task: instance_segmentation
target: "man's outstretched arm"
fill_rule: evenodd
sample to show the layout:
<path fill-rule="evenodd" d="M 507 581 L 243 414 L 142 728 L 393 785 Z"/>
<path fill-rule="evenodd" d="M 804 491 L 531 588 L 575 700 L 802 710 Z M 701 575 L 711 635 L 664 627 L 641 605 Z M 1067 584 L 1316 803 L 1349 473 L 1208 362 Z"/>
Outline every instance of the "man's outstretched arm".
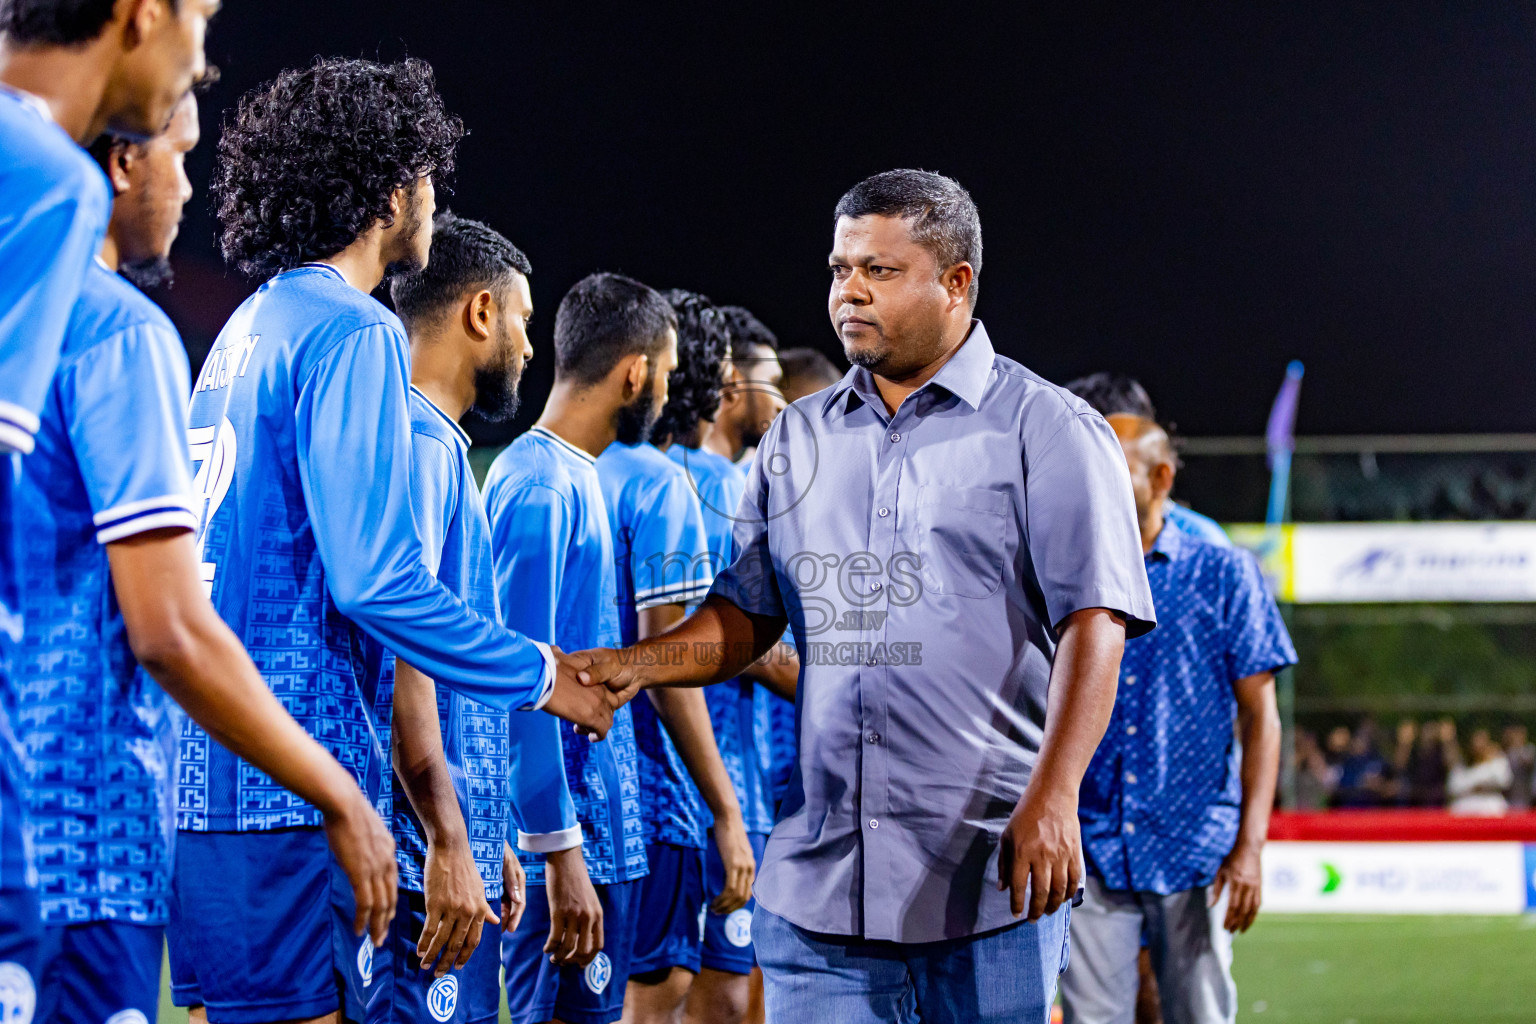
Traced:
<path fill-rule="evenodd" d="M 701 687 L 735 677 L 764 656 L 782 636 L 787 623 L 786 617 L 751 614 L 722 596 L 711 593 L 696 610 L 674 626 L 623 650 L 596 649 L 577 653 L 592 659 L 592 664 L 581 676 L 590 685 L 605 684 L 612 692 L 629 694 L 654 687 Z"/>
<path fill-rule="evenodd" d="M 185 530 L 146 531 L 106 545 L 113 584 L 134 656 L 180 706 L 218 742 L 321 810 L 331 850 L 349 878 L 356 899 L 358 935 L 367 930 L 376 944 L 384 944 L 396 904 L 397 876 L 393 839 L 378 814 L 349 773 L 289 715 L 264 682 L 238 638 L 221 619 L 203 591 L 193 535 Z"/>

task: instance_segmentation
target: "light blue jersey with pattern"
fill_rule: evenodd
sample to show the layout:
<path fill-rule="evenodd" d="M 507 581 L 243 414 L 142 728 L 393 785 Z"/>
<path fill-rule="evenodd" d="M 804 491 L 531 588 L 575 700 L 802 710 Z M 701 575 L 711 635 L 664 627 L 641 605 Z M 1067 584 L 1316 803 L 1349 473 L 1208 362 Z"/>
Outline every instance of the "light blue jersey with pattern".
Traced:
<path fill-rule="evenodd" d="M 195 495 L 185 441 L 185 399 L 189 386 L 185 352 L 169 319 L 134 287 L 98 262 L 88 272 L 65 333 L 59 369 L 52 382 L 18 494 L 16 520 L 23 543 L 22 608 L 28 625 L 17 662 L 19 728 L 31 763 L 29 803 L 44 920 L 58 924 L 113 920 L 139 924 L 165 923 L 173 829 L 175 736 L 179 710 L 135 661 L 112 587 L 106 545 L 155 529 L 195 530 Z"/>
<path fill-rule="evenodd" d="M 538 646 L 469 607 L 427 571 L 411 505 L 411 424 L 408 398 L 409 348 L 399 319 L 328 266 L 305 265 L 272 278 L 240 306 L 220 333 L 192 390 L 189 439 L 205 506 L 201 539 L 204 578 L 218 612 L 238 635 L 274 693 L 299 723 L 345 766 L 388 815 L 388 702 L 376 703 L 383 680 L 381 649 L 393 650 L 442 686 L 501 708 L 535 706 L 550 685 Z M 178 827 L 201 831 L 252 831 L 320 824 L 319 811 L 214 743 L 190 721 L 182 732 Z"/>
<path fill-rule="evenodd" d="M 498 616 L 489 522 L 468 459 L 469 438 L 460 427 L 413 386 L 409 397 L 412 434 L 411 496 L 428 569 L 471 609 L 491 619 Z M 466 824 L 472 852 L 490 901 L 501 898 L 503 845 L 507 835 L 509 803 L 508 713 L 438 686 L 436 693 L 445 760 Z M 402 888 L 422 892 L 427 845 L 422 827 L 395 775 L 393 803 L 393 824 Z M 518 717 L 549 719 L 544 713 L 511 712 Z"/>
<path fill-rule="evenodd" d="M 638 613 L 647 608 L 668 604 L 690 604 L 703 599 L 714 576 L 701 507 L 684 470 L 651 444 L 628 445 L 615 442 L 598 458 L 596 466 L 612 528 L 622 643 L 627 646 L 638 641 Z M 640 757 L 640 780 L 647 843 L 659 842 L 699 849 L 704 847 L 706 824 L 701 798 L 650 700 L 632 701 L 637 746 Z"/>
<path fill-rule="evenodd" d="M 609 520 L 593 457 L 540 426 L 514 440 L 493 462 L 486 480 L 486 502 L 492 524 L 501 610 L 510 626 L 569 651 L 619 646 L 620 632 Z M 631 706 L 619 709 L 605 741 L 591 744 L 555 722 L 514 721 L 514 761 L 517 767 L 516 825 L 522 834 L 545 835 L 571 827 L 551 798 L 567 787 L 582 834 L 583 853 L 592 882 L 603 885 L 631 881 L 647 875 L 638 762 Z M 544 884 L 544 857 L 524 849 L 518 852 L 530 884 Z M 564 765 L 558 781 L 544 778 L 550 766 Z"/>

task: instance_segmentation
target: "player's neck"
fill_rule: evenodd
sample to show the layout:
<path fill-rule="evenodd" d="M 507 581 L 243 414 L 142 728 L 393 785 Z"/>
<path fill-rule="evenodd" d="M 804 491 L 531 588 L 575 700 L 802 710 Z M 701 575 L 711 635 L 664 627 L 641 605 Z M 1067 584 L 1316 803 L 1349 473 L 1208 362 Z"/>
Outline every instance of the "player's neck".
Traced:
<path fill-rule="evenodd" d="M 701 426 L 701 441 L 699 447 L 703 450 L 734 460 L 736 452 L 740 450 L 739 438 L 734 431 L 729 430 L 724 417 L 718 417 L 715 421 Z"/>
<path fill-rule="evenodd" d="M 1144 516 L 1139 516 L 1139 528 L 1144 554 L 1150 554 L 1160 533 L 1166 528 L 1166 521 L 1163 511 L 1163 502 L 1158 500 Z"/>
<path fill-rule="evenodd" d="M 120 251 L 116 241 L 109 230 L 105 236 L 99 255 L 100 260 L 114 273 L 118 272 L 120 265 Z"/>
<path fill-rule="evenodd" d="M 371 294 L 381 283 L 389 262 L 384 255 L 383 229 L 377 224 L 338 253 L 315 261 L 332 267 L 337 270 L 348 284 L 366 294 Z"/>
<path fill-rule="evenodd" d="M 104 99 L 111 75 L 113 61 L 106 32 L 101 38 L 79 47 L 43 46 L 13 49 L 0 43 L 0 83 L 38 98 L 46 105 L 54 121 L 79 144 L 88 145 L 106 129 L 106 119 Z"/>
<path fill-rule="evenodd" d="M 536 424 L 596 458 L 617 439 L 617 406 L 607 399 L 601 386 L 577 388 L 566 382 L 557 381 Z"/>

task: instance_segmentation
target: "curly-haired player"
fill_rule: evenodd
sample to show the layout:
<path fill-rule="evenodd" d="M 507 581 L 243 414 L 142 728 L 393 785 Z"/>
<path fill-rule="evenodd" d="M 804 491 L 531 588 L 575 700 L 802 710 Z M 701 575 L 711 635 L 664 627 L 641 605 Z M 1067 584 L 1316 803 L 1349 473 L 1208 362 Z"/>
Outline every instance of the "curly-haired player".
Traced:
<path fill-rule="evenodd" d="M 731 335 L 721 310 L 703 295 L 682 289 L 673 289 L 663 293 L 677 316 L 680 347 L 679 363 L 669 376 L 667 401 L 652 431 L 652 436 L 696 448 L 701 426 L 713 420 L 720 401 L 724 370 L 731 352 Z M 689 339 L 684 352 L 683 338 Z"/>
<path fill-rule="evenodd" d="M 412 511 L 408 344 L 401 320 L 370 296 L 391 267 L 422 268 L 429 258 L 436 175 L 448 171 L 462 127 L 436 95 L 431 68 L 416 60 L 387 66 L 360 60 L 321 60 L 302 70 L 292 70 L 243 97 L 220 142 L 214 188 L 226 257 L 255 275 L 274 275 L 231 316 L 193 387 L 189 434 L 206 508 L 201 536 L 203 578 L 217 607 L 293 715 L 373 794 L 388 802 L 391 699 L 381 686 L 384 647 L 451 690 L 503 709 L 549 710 L 601 736 L 622 700 L 606 701 L 575 678 L 584 661 L 568 658 L 477 613 L 427 571 Z M 360 933 L 365 922 L 381 943 L 396 900 L 392 883 L 371 923 L 363 921 L 328 849 L 316 810 L 233 759 L 190 723 L 182 734 L 178 850 L 170 934 L 174 998 L 209 1021 L 361 1021 L 390 985 L 388 953 Z"/>

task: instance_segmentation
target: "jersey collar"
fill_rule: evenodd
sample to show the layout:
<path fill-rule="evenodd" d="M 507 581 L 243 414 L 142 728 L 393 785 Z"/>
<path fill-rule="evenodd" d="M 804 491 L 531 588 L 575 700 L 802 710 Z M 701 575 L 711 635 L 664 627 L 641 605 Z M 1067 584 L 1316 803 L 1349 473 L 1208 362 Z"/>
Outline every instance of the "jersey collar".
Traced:
<path fill-rule="evenodd" d="M 577 447 L 546 428 L 536 425 L 528 432 L 537 434 L 562 447 L 588 464 L 595 465 L 596 459 L 589 453 Z"/>
<path fill-rule="evenodd" d="M 450 417 L 425 394 L 413 384 L 409 390 L 420 398 L 446 423 L 452 428 L 463 448 L 467 450 L 472 444 L 470 437 L 459 424 Z"/>

